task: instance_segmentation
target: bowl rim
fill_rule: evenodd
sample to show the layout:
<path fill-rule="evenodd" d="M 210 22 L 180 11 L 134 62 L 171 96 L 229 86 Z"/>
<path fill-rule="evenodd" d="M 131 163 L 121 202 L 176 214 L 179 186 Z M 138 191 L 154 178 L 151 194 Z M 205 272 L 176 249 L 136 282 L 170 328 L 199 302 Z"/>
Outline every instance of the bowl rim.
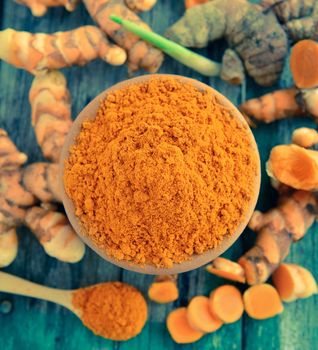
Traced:
<path fill-rule="evenodd" d="M 124 269 L 140 273 L 154 275 L 168 275 L 181 273 L 196 269 L 210 262 L 230 248 L 243 232 L 246 227 L 255 208 L 260 190 L 261 173 L 260 158 L 258 148 L 253 134 L 241 113 L 229 99 L 213 88 L 195 79 L 173 74 L 148 74 L 122 81 L 106 89 L 98 95 L 88 104 L 83 108 L 74 121 L 72 126 L 65 140 L 62 150 L 59 163 L 58 183 L 64 207 L 68 218 L 73 228 L 77 234 L 84 242 L 88 246 L 100 256 L 107 261 Z M 220 103 L 225 107 L 230 110 L 232 115 L 238 119 L 246 128 L 247 133 L 250 137 L 251 147 L 256 156 L 257 168 L 257 173 L 254 180 L 253 189 L 253 195 L 250 201 L 248 210 L 232 235 L 224 238 L 218 246 L 201 254 L 194 254 L 190 259 L 180 263 L 175 263 L 171 268 L 159 268 L 149 264 L 139 265 L 123 260 L 117 260 L 98 247 L 89 237 L 83 233 L 84 229 L 79 219 L 75 214 L 75 209 L 72 201 L 66 193 L 64 185 L 64 169 L 65 161 L 69 156 L 69 149 L 75 143 L 77 135 L 80 133 L 83 121 L 95 119 L 100 103 L 109 92 L 122 89 L 135 84 L 143 83 L 156 78 L 174 78 L 181 82 L 190 84 L 201 90 L 208 91 L 215 95 Z"/>

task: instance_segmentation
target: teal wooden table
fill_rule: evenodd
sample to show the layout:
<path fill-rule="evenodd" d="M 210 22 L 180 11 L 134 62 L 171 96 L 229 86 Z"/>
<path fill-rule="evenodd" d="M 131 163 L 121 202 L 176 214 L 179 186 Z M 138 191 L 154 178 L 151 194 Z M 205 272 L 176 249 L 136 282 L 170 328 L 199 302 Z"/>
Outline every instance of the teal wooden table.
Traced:
<path fill-rule="evenodd" d="M 195 344 L 179 346 L 172 341 L 166 329 L 165 322 L 167 313 L 174 308 L 186 304 L 194 295 L 205 294 L 225 281 L 207 273 L 203 268 L 181 275 L 178 282 L 181 296 L 173 305 L 162 306 L 149 302 L 149 320 L 141 335 L 129 341 L 121 343 L 109 341 L 95 336 L 81 324 L 80 320 L 62 307 L 37 300 L 0 293 L 0 350 L 80 350 L 84 349 L 95 350 L 125 349 L 134 350 L 180 349 L 261 350 L 318 350 L 318 296 L 285 305 L 285 310 L 282 315 L 266 321 L 255 321 L 245 315 L 240 321 L 223 327 L 215 333 L 207 336 Z M 4 270 L 33 281 L 55 287 L 68 289 L 81 287 L 104 281 L 120 280 L 134 285 L 145 293 L 153 277 L 122 270 L 104 261 L 88 249 L 84 258 L 80 263 L 73 265 L 60 262 L 47 256 L 33 236 L 25 229 L 20 229 L 19 234 L 20 245 L 18 256 L 12 265 Z M 0 127 L 6 129 L 20 149 L 28 154 L 30 163 L 42 159 L 30 121 L 30 107 L 28 101 L 28 92 L 33 78 L 30 74 L 0 62 Z M 0 5 L 0 29 L 11 27 L 20 30 L 51 32 L 70 29 L 92 22 L 82 5 L 74 13 L 68 13 L 61 8 L 51 9 L 44 18 L 33 18 L 28 9 L 9 0 L 1 0 Z M 98 93 L 115 83 L 127 78 L 127 67 L 114 68 L 101 61 L 96 61 L 82 68 L 73 68 L 65 70 L 73 100 L 73 108 L 72 112 L 74 117 Z M 258 208 L 264 210 L 273 206 L 276 200 L 276 193 L 271 187 L 264 171 L 264 164 L 273 145 L 284 143 L 289 143 L 292 130 L 302 125 L 314 126 L 310 120 L 294 119 L 279 122 L 257 128 L 254 132 L 260 149 L 263 169 L 263 178 Z M 293 246 L 287 260 L 308 267 L 318 279 L 318 226 L 316 223 L 303 240 Z M 159 0 L 155 9 L 141 16 L 157 31 L 163 33 L 165 28 L 176 20 L 184 11 L 183 0 Z M 237 104 L 241 101 L 241 88 L 230 86 L 218 79 L 204 78 L 167 57 L 160 72 L 184 75 L 198 79 L 214 87 Z M 253 242 L 253 233 L 246 230 L 240 240 L 224 255 L 234 259 L 238 258 Z M 200 52 L 219 61 L 226 44 L 221 41 Z M 247 86 L 247 97 L 257 96 L 267 91 L 248 81 Z M 8 301 L 12 307 L 8 313 L 3 312 Z"/>

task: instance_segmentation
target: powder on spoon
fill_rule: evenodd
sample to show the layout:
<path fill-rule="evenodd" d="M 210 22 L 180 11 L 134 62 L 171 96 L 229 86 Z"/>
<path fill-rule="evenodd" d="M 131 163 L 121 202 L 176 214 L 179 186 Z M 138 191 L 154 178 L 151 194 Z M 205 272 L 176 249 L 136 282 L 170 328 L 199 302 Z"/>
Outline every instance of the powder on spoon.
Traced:
<path fill-rule="evenodd" d="M 247 127 L 235 118 L 230 110 L 220 104 L 217 98 L 208 91 L 201 91 L 189 84 L 180 82 L 173 78 L 155 78 L 151 80 L 109 93 L 101 103 L 95 120 L 85 121 L 66 162 L 64 178 L 66 192 L 73 202 L 78 216 L 87 235 L 98 247 L 117 260 L 124 260 L 141 265 L 146 263 L 161 267 L 170 267 L 174 263 L 180 263 L 190 258 L 194 254 L 199 254 L 217 246 L 223 238 L 232 235 L 245 216 L 254 192 L 254 183 L 258 170 L 258 162 Z"/>
<path fill-rule="evenodd" d="M 72 302 L 75 308 L 80 310 L 82 323 L 96 334 L 112 340 L 127 340 L 139 334 L 144 326 L 147 319 L 147 305 L 145 299 L 137 289 L 130 285 L 119 282 L 107 282 L 74 291 Z"/>

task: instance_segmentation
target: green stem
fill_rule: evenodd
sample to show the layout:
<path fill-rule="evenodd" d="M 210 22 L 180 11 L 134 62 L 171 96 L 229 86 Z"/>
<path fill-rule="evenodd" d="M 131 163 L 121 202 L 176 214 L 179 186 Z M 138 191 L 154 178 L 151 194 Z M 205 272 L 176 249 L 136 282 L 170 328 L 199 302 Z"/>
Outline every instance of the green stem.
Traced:
<path fill-rule="evenodd" d="M 168 55 L 172 57 L 183 64 L 206 76 L 219 76 L 221 69 L 221 64 L 217 63 L 186 48 L 160 35 L 146 29 L 130 21 L 121 18 L 115 15 L 110 15 L 110 19 L 117 23 L 121 25 L 127 30 L 138 36 L 142 39 L 157 47 Z"/>

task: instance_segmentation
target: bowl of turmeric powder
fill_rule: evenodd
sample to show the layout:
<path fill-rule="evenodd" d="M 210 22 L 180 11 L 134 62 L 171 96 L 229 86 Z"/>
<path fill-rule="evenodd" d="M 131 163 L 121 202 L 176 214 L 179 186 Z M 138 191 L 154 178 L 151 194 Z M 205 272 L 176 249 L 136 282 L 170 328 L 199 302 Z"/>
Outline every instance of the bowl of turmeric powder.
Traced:
<path fill-rule="evenodd" d="M 180 76 L 155 74 L 142 76 L 121 82 L 104 91 L 88 104 L 77 117 L 65 142 L 60 161 L 60 181 L 64 207 L 68 217 L 75 230 L 85 243 L 103 258 L 125 269 L 148 274 L 175 274 L 195 269 L 211 261 L 230 247 L 243 232 L 255 207 L 260 188 L 260 163 L 258 149 L 252 133 L 242 115 L 228 99 L 212 88 L 196 80 Z"/>

